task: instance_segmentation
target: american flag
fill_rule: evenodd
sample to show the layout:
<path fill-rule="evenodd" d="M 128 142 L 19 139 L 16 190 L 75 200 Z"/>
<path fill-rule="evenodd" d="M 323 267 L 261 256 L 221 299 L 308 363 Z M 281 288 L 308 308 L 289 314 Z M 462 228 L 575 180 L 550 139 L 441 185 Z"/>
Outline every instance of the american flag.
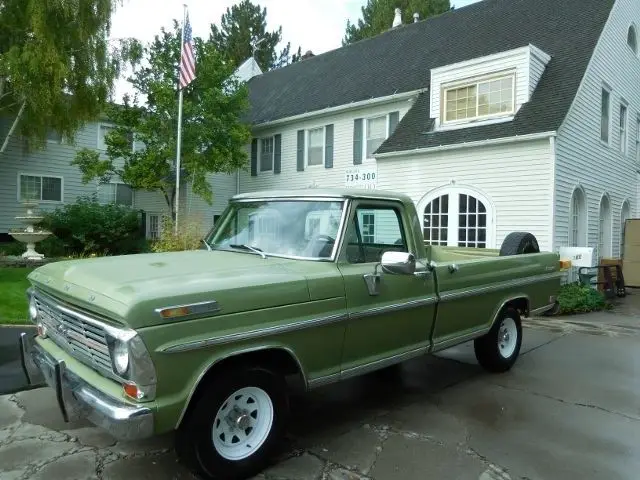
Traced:
<path fill-rule="evenodd" d="M 192 82 L 196 78 L 195 71 L 195 67 L 194 44 L 192 36 L 192 29 L 189 20 L 188 14 L 187 12 L 184 28 L 184 42 L 181 49 L 180 70 L 179 78 L 180 88 L 184 88 Z"/>

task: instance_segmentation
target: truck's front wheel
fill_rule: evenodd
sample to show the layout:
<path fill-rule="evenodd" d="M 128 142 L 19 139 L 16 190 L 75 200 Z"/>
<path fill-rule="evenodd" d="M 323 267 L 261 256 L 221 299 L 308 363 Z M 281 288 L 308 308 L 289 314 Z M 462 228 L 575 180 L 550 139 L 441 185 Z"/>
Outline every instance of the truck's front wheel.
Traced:
<path fill-rule="evenodd" d="M 192 410 L 181 426 L 176 437 L 176 450 L 180 459 L 195 473 L 205 478 L 232 480 L 249 478 L 265 468 L 284 435 L 288 408 L 288 398 L 284 378 L 276 373 L 262 368 L 249 368 L 225 372 L 224 376 L 215 380 L 198 399 Z"/>
<path fill-rule="evenodd" d="M 502 311 L 497 320 L 489 332 L 482 337 L 476 339 L 474 343 L 475 355 L 478 362 L 485 370 L 492 372 L 499 373 L 507 371 L 513 366 L 519 354 L 522 340 L 522 328 L 520 315 L 516 309 L 509 307 Z"/>

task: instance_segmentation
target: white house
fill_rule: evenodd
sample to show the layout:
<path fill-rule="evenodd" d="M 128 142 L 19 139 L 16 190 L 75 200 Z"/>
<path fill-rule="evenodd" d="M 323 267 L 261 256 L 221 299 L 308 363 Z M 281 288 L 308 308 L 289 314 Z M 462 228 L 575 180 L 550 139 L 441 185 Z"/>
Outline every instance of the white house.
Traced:
<path fill-rule="evenodd" d="M 640 24 L 640 0 L 484 0 L 430 19 L 392 28 L 377 36 L 263 74 L 251 58 L 240 67 L 237 75 L 248 80 L 251 108 L 247 118 L 252 125 L 254 139 L 248 147 L 251 168 L 233 175 L 211 175 L 215 204 L 210 206 L 182 186 L 181 207 L 199 215 L 208 228 L 233 194 L 266 189 L 350 186 L 394 190 L 410 194 L 423 217 L 425 240 L 435 244 L 498 248 L 507 233 L 521 229 L 535 233 L 543 250 L 554 250 L 567 245 L 596 247 L 600 256 L 619 256 L 623 220 L 638 214 L 640 155 L 640 60 L 637 35 Z M 8 157 L 0 160 L 0 234 L 7 231 L 20 211 L 21 190 L 39 188 L 45 209 L 74 199 L 78 194 L 96 191 L 97 185 L 82 185 L 80 172 L 68 164 L 75 151 L 54 138 L 45 152 L 24 153 L 17 138 L 11 143 Z M 154 237 L 166 205 L 162 195 L 128 191 L 125 185 L 100 186 L 105 201 L 125 201 L 147 212 L 147 234 Z M 105 126 L 96 122 L 78 134 L 79 146 L 99 146 Z M 368 214 L 361 221 L 371 242 L 385 235 L 384 219 Z"/>
<path fill-rule="evenodd" d="M 75 134 L 75 145 L 67 144 L 56 132 L 50 132 L 45 149 L 28 151 L 23 140 L 18 134 L 11 137 L 6 152 L 0 156 L 0 242 L 11 241 L 8 230 L 24 226 L 14 218 L 25 213 L 22 203 L 26 198 L 36 198 L 41 211 L 50 211 L 67 203 L 74 203 L 78 197 L 96 193 L 101 203 L 115 203 L 132 207 L 145 212 L 145 225 L 147 238 L 158 238 L 162 216 L 169 214 L 169 208 L 163 196 L 155 192 L 136 191 L 116 178 L 107 184 L 100 184 L 96 181 L 83 184 L 81 171 L 70 163 L 80 148 L 94 149 L 106 156 L 105 133 L 114 126 L 105 121 L 97 120 L 86 125 Z M 211 205 L 192 192 L 190 183 L 182 185 L 180 201 L 182 215 L 193 218 L 202 223 L 204 229 L 211 227 L 226 206 L 230 197 L 237 192 L 237 175 L 217 174 L 208 178 L 215 196 Z M 4 138 L 10 127 L 10 121 L 0 119 L 0 137 Z"/>
<path fill-rule="evenodd" d="M 434 244 L 498 248 L 508 232 L 523 230 L 535 233 L 542 249 L 549 250 L 565 245 L 598 247 L 600 256 L 619 255 L 623 220 L 637 213 L 640 125 L 640 62 L 637 29 L 640 24 L 640 0 L 485 0 L 420 22 L 391 28 L 385 33 L 282 68 L 253 76 L 248 82 L 254 138 L 250 146 L 251 170 L 239 173 L 239 192 L 286 188 L 361 186 L 409 193 L 424 218 L 424 238 Z M 382 219 L 365 218 L 366 229 L 375 233 Z"/>

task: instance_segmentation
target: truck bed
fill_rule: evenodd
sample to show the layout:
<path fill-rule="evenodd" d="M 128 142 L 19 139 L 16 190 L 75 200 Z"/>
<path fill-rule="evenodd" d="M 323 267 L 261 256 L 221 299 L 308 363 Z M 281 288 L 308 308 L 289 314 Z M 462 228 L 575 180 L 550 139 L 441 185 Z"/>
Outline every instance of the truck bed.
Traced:
<path fill-rule="evenodd" d="M 473 260 L 498 257 L 500 253 L 498 249 L 475 248 L 467 247 L 459 247 L 437 246 L 429 245 L 425 243 L 425 247 L 427 252 L 427 258 L 437 263 L 457 261 Z"/>

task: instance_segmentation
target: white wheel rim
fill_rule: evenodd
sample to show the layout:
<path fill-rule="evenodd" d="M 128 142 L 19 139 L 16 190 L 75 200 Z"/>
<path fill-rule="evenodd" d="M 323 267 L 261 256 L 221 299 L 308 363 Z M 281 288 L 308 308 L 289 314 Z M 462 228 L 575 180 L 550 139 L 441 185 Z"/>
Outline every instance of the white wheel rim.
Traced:
<path fill-rule="evenodd" d="M 508 317 L 503 319 L 500 326 L 498 334 L 498 345 L 500 353 L 503 358 L 508 358 L 512 356 L 516 348 L 518 338 L 518 333 L 515 321 L 512 318 Z"/>
<path fill-rule="evenodd" d="M 218 411 L 214 420 L 212 432 L 212 439 L 215 450 L 225 459 L 235 461 L 242 460 L 252 455 L 260 448 L 270 433 L 274 417 L 274 411 L 273 404 L 268 394 L 263 390 L 257 387 L 246 387 L 236 391 L 226 399 Z"/>

